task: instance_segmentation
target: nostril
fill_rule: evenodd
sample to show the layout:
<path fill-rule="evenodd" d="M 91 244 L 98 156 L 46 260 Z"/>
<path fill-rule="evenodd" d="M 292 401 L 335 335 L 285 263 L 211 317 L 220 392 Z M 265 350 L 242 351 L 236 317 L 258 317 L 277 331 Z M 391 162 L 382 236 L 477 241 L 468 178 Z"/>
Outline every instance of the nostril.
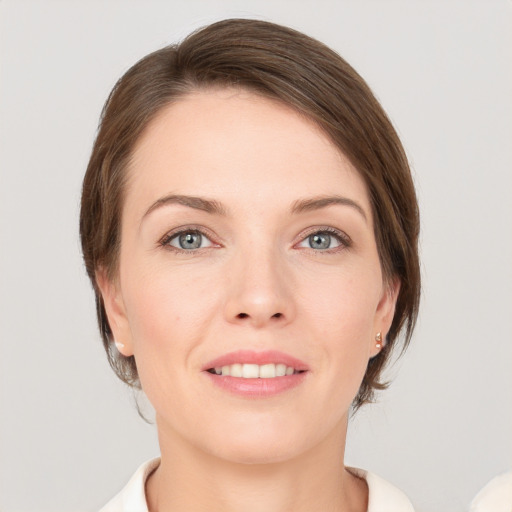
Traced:
<path fill-rule="evenodd" d="M 237 314 L 237 318 L 242 319 L 248 318 L 250 316 L 246 313 L 242 313 L 244 312 Z M 284 315 L 283 314 L 279 312 L 272 315 L 272 318 L 280 318 Z"/>

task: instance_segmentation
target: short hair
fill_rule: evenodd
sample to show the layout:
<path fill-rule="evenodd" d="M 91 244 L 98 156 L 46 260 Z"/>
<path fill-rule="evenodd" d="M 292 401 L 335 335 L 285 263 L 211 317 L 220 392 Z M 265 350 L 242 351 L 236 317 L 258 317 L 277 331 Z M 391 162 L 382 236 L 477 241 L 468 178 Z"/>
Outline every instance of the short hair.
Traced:
<path fill-rule="evenodd" d="M 80 218 L 80 234 L 85 265 L 95 292 L 99 327 L 110 365 L 121 380 L 134 387 L 140 387 L 135 358 L 123 356 L 113 349 L 112 334 L 95 274 L 101 267 L 110 279 L 114 279 L 118 270 L 121 215 L 127 167 L 135 145 L 144 129 L 162 108 L 194 91 L 223 87 L 244 89 L 285 104 L 314 122 L 352 163 L 366 184 L 371 204 L 376 242 L 384 280 L 399 279 L 400 285 L 394 317 L 383 348 L 378 355 L 370 359 L 362 383 L 353 403 L 355 409 L 374 399 L 374 391 L 388 386 L 381 381 L 381 375 L 392 350 L 400 337 L 402 352 L 408 346 L 417 317 L 420 294 L 420 272 L 418 251 L 419 217 L 416 195 L 407 157 L 397 134 L 385 112 L 361 76 L 338 54 L 320 42 L 298 31 L 265 21 L 245 19 L 228 19 L 207 26 L 191 34 L 178 44 L 167 46 L 144 57 L 122 76 L 111 92 L 102 111 L 99 128 L 83 183 Z"/>

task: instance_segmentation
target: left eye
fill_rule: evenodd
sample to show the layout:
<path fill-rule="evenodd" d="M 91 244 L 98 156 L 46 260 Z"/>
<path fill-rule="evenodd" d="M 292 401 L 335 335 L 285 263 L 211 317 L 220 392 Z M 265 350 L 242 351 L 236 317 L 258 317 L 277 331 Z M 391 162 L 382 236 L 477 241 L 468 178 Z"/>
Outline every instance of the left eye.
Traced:
<path fill-rule="evenodd" d="M 340 236 L 329 232 L 323 231 L 320 231 L 313 233 L 303 240 L 299 245 L 299 247 L 304 247 L 313 249 L 321 251 L 335 248 L 340 246 L 342 242 Z"/>
<path fill-rule="evenodd" d="M 198 231 L 186 231 L 175 234 L 166 241 L 166 244 L 179 249 L 188 251 L 212 246 L 212 243 L 205 235 Z"/>

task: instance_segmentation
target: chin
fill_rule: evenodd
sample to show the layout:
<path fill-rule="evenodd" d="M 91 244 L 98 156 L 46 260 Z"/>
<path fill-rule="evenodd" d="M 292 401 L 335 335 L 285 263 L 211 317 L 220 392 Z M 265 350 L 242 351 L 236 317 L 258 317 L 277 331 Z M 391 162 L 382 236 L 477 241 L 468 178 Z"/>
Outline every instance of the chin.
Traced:
<path fill-rule="evenodd" d="M 252 443 L 236 444 L 230 443 L 230 446 L 224 446 L 220 449 L 215 449 L 212 455 L 229 462 L 247 465 L 260 465 L 282 463 L 293 459 L 300 455 L 297 445 L 293 447 L 280 445 L 273 443 L 255 443 L 253 439 Z"/>
<path fill-rule="evenodd" d="M 308 449 L 308 433 L 298 431 L 287 425 L 282 424 L 276 429 L 274 425 L 261 426 L 257 428 L 235 429 L 226 429 L 217 436 L 210 437 L 209 446 L 203 445 L 203 449 L 212 455 L 226 461 L 242 464 L 253 465 L 281 463 L 295 458 Z"/>

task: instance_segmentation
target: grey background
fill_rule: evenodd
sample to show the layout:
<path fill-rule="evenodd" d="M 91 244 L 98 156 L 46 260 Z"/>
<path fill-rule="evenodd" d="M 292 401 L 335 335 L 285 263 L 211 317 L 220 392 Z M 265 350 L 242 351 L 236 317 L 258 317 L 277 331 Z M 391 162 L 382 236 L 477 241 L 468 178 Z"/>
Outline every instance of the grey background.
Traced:
<path fill-rule="evenodd" d="M 407 492 L 419 512 L 454 512 L 466 510 L 471 497 L 492 477 L 512 467 L 512 173 L 512 3 L 508 1 L 271 1 L 37 1 L 1 1 L 0 6 L 0 508 L 3 512 L 95 511 L 118 490 L 141 462 L 159 453 L 154 428 L 138 418 L 130 391 L 115 379 L 107 364 L 96 329 L 93 296 L 83 270 L 77 234 L 77 216 L 81 181 L 104 100 L 120 74 L 146 53 L 185 36 L 191 29 L 228 16 L 259 17 L 296 27 L 334 47 L 367 79 L 396 125 L 412 162 L 421 205 L 424 290 L 420 320 L 409 352 L 388 373 L 396 379 L 378 403 L 359 412 L 349 430 L 347 463 L 377 472 Z"/>

